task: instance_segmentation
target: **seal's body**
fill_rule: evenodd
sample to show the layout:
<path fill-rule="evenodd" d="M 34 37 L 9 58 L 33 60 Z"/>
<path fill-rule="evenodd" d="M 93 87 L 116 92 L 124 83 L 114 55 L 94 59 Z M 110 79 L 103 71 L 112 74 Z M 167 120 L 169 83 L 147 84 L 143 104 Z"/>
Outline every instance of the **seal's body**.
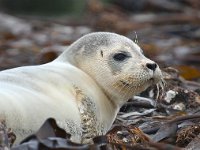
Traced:
<path fill-rule="evenodd" d="M 16 134 L 18 139 L 21 139 L 37 130 L 47 118 L 51 117 L 55 118 L 60 126 L 65 129 L 73 135 L 73 140 L 77 142 L 83 141 L 80 135 L 82 134 L 81 104 L 86 109 L 90 107 L 93 112 L 93 116 L 91 116 L 91 120 L 95 126 L 92 128 L 104 126 L 109 129 L 113 120 L 105 120 L 109 118 L 101 118 L 105 119 L 98 122 L 93 120 L 92 119 L 100 119 L 102 115 L 115 115 L 117 112 L 110 108 L 110 104 L 105 95 L 95 82 L 86 74 L 81 70 L 68 63 L 63 63 L 55 62 L 37 66 L 22 67 L 1 72 L 0 77 L 0 93 L 1 97 L 0 102 L 0 110 L 1 118 L 5 119 L 8 127 L 12 128 Z M 91 104 L 88 106 L 83 104 L 82 100 Z M 102 129 L 101 134 L 107 131 Z M 103 110 L 101 115 L 99 109 Z M 106 124 L 100 124 L 100 122 L 104 122 Z M 85 113 L 83 108 L 82 112 Z M 88 93 L 85 95 L 82 93 Z"/>
<path fill-rule="evenodd" d="M 72 141 L 84 143 L 89 142 L 92 137 L 104 134 L 109 130 L 121 106 L 132 96 L 144 90 L 151 85 L 160 82 L 162 77 L 161 72 L 157 64 L 145 57 L 142 53 L 140 48 L 133 42 L 127 38 L 113 33 L 101 32 L 85 35 L 74 43 L 66 50 L 54 61 L 43 65 L 22 67 L 3 71 L 0 72 L 0 119 L 5 119 L 7 126 L 13 129 L 17 136 L 17 143 L 28 135 L 37 131 L 42 124 L 46 119 L 51 117 L 55 118 L 59 126 L 63 128 L 72 135 Z"/>

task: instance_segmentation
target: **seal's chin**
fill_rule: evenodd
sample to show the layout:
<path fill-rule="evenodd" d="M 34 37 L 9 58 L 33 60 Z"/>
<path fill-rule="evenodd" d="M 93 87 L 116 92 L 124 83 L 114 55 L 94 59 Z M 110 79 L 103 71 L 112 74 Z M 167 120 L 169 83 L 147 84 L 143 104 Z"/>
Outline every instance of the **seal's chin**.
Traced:
<path fill-rule="evenodd" d="M 125 103 L 124 102 L 131 98 L 135 95 L 139 94 L 144 91 L 149 87 L 153 85 L 156 85 L 156 88 L 158 83 L 162 82 L 162 76 L 156 75 L 153 76 L 151 76 L 144 78 L 146 77 L 140 78 L 142 77 L 136 78 L 130 77 L 130 76 L 125 78 L 121 78 L 121 79 L 117 81 L 112 84 L 112 93 L 109 95 L 114 95 L 114 96 L 110 96 L 112 100 L 113 98 L 111 97 L 114 97 L 114 101 L 120 106 L 121 106 Z M 163 87 L 162 84 L 161 87 Z"/>
<path fill-rule="evenodd" d="M 129 96 L 128 95 L 134 96 L 132 95 L 137 94 L 143 91 L 148 87 L 154 83 L 154 79 L 150 79 L 152 80 L 146 80 L 139 82 L 134 81 L 134 83 L 132 80 L 132 82 L 129 80 L 120 80 L 116 83 L 118 84 L 115 84 L 114 88 L 120 93 L 124 95 L 125 95 Z"/>
<path fill-rule="evenodd" d="M 137 83 L 124 80 L 120 80 L 120 82 L 124 87 L 128 87 L 128 88 L 132 87 L 136 88 L 137 87 L 141 87 L 146 85 L 150 85 L 148 86 L 155 84 L 157 84 L 159 81 L 160 80 L 154 77 L 152 77 L 150 78 L 145 80 Z"/>
<path fill-rule="evenodd" d="M 138 94 L 145 90 L 150 86 L 157 84 L 159 81 L 160 83 L 160 79 L 156 77 L 150 77 L 149 79 L 141 80 L 138 79 L 137 81 L 140 81 L 138 82 L 135 81 L 137 80 L 131 81 L 129 77 L 129 80 L 119 80 L 119 83 L 118 81 L 117 86 L 115 86 L 118 91 L 119 89 L 119 92 L 123 92 L 127 93 Z"/>

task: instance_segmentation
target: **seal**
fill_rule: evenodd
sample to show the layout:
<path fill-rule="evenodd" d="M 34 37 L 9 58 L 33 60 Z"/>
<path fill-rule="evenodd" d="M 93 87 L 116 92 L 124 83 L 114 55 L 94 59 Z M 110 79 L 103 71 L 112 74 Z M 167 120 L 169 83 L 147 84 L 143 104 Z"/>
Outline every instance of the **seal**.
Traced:
<path fill-rule="evenodd" d="M 153 61 L 145 57 L 140 47 L 130 39 L 118 34 L 106 32 L 91 33 L 82 37 L 73 43 L 56 59 L 50 63 L 34 66 L 27 66 L 6 70 L 0 72 L 0 118 L 5 120 L 8 127 L 12 128 L 17 137 L 17 143 L 29 134 L 35 133 L 47 118 L 55 118 L 59 126 L 63 128 L 72 135 L 71 140 L 80 143 L 89 143 L 94 136 L 105 134 L 110 128 L 121 106 L 131 97 L 143 91 L 150 86 L 154 84 L 160 84 L 162 80 L 162 74 L 157 64 Z"/>

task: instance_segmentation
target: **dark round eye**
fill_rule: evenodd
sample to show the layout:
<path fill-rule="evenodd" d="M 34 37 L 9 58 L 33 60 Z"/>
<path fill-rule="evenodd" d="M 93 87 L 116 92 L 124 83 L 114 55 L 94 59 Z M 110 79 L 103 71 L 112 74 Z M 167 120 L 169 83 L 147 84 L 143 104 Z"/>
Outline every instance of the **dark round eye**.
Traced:
<path fill-rule="evenodd" d="M 121 61 L 125 60 L 128 56 L 126 54 L 122 53 L 118 53 L 114 55 L 113 58 L 115 61 Z"/>

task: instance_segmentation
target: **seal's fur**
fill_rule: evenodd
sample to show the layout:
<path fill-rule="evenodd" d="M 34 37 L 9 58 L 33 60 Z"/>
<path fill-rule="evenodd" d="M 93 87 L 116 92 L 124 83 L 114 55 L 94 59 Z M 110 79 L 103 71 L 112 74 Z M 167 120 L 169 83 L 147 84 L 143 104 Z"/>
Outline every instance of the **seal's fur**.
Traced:
<path fill-rule="evenodd" d="M 162 77 L 160 69 L 155 63 L 144 56 L 139 46 L 129 39 L 123 36 L 117 34 L 105 32 L 98 32 L 86 35 L 75 42 L 67 49 L 55 60 L 46 64 L 35 66 L 20 67 L 0 72 L 0 119 L 5 119 L 8 127 L 13 129 L 17 136 L 17 142 L 26 136 L 38 130 L 41 125 L 47 118 L 51 117 L 55 118 L 58 124 L 68 132 L 72 134 L 72 141 L 84 143 L 89 142 L 92 137 L 104 134 L 109 130 L 113 122 L 120 107 L 132 96 L 144 90 L 151 85 L 159 82 Z M 154 64 L 154 68 L 148 66 L 145 64 Z M 122 54 L 117 57 L 116 54 Z"/>

